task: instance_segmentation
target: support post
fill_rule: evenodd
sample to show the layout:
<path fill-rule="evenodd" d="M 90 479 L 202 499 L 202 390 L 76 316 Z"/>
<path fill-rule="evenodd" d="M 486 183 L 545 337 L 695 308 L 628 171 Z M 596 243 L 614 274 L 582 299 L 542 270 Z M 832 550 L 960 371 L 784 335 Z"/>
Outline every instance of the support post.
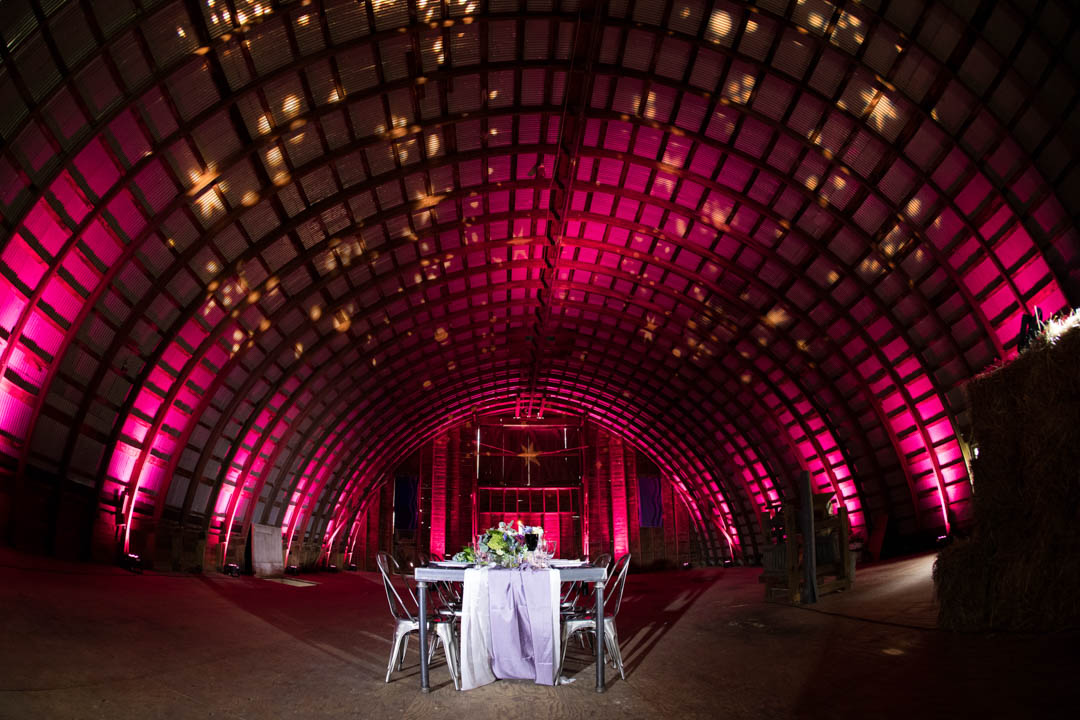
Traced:
<path fill-rule="evenodd" d="M 595 611 L 596 633 L 596 692 L 601 693 L 605 691 L 604 664 L 605 635 L 604 628 L 604 581 L 597 581 L 595 585 L 595 600 L 596 606 Z"/>
<path fill-rule="evenodd" d="M 428 628 L 427 607 L 428 583 L 424 581 L 417 581 L 418 590 L 419 632 L 420 636 L 419 641 L 421 689 L 424 694 L 430 692 L 428 667 L 429 663 L 428 652 Z"/>
<path fill-rule="evenodd" d="M 816 561 L 816 532 L 814 522 L 814 499 L 809 472 L 801 471 L 799 479 L 799 490 L 801 505 L 799 516 L 799 529 L 803 537 L 804 587 L 801 597 L 802 604 L 813 604 L 817 602 L 818 597 Z"/>

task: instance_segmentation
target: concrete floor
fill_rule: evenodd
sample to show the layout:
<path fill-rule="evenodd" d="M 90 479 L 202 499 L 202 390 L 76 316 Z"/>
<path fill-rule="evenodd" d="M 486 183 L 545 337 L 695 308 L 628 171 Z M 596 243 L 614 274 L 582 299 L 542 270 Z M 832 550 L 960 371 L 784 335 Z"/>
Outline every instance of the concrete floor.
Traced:
<path fill-rule="evenodd" d="M 430 718 L 526 720 L 553 718 L 850 718 L 1074 717 L 1080 694 L 1080 635 L 959 635 L 936 630 L 930 575 L 933 555 L 862 568 L 850 593 L 827 596 L 812 610 L 764 602 L 757 570 L 740 567 L 630 576 L 619 622 L 628 679 L 611 678 L 607 694 L 599 695 L 593 689 L 594 670 L 583 650 L 567 663 L 575 683 L 554 688 L 522 682 L 501 682 L 466 693 L 454 692 L 444 665 L 432 670 L 433 693 L 421 695 L 414 641 L 406 668 L 385 685 L 383 675 L 390 648 L 390 619 L 377 575 L 359 573 L 305 575 L 320 584 L 298 588 L 257 579 L 126 573 L 115 569 L 0 554 L 0 718 Z"/>

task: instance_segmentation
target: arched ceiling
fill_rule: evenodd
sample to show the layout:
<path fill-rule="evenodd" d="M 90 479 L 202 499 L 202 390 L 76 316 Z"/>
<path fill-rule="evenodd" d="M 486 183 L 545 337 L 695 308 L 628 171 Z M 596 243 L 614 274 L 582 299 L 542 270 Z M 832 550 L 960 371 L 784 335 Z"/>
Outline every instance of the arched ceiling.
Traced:
<path fill-rule="evenodd" d="M 756 513 L 786 493 L 799 469 L 844 500 L 858 529 L 887 517 L 905 534 L 965 523 L 971 494 L 961 439 L 968 423 L 960 383 L 1013 351 L 1020 315 L 1040 306 L 1048 315 L 1080 300 L 1080 248 L 1073 222 L 1079 207 L 1076 17 L 1062 0 L 965 2 L 646 0 L 303 0 L 296 2 L 6 0 L 0 8 L 0 224 L 0 454 L 18 492 L 30 473 L 83 487 L 128 528 L 197 520 L 217 539 L 248 521 L 280 523 L 289 536 L 336 543 L 385 472 L 427 437 L 477 411 L 546 407 L 583 413 L 648 450 L 684 490 L 715 552 L 727 554 L 754 540 Z"/>

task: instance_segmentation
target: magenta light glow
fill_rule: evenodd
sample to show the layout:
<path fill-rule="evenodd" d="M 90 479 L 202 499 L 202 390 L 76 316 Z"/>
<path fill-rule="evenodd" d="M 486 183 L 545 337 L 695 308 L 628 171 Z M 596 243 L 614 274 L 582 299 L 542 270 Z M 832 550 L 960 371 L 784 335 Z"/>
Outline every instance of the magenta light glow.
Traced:
<path fill-rule="evenodd" d="M 429 543 L 430 551 L 433 555 L 446 556 L 446 541 L 447 511 L 446 503 L 448 474 L 447 461 L 447 441 L 445 436 L 441 436 L 434 442 L 431 475 L 431 511 L 428 519 L 429 527 Z"/>
<path fill-rule="evenodd" d="M 21 473 L 39 462 L 100 489 L 102 509 L 123 489 L 130 535 L 136 502 L 202 519 L 225 540 L 263 507 L 292 539 L 322 528 L 327 546 L 337 542 L 391 462 L 439 429 L 528 393 L 594 418 L 601 426 L 656 455 L 664 473 L 679 478 L 693 518 L 737 548 L 753 514 L 777 503 L 800 468 L 811 471 L 816 492 L 836 492 L 859 528 L 869 507 L 896 514 L 908 532 L 949 524 L 967 512 L 972 494 L 956 433 L 967 409 L 954 388 L 995 360 L 1013 358 L 1019 318 L 1039 306 L 1048 315 L 1068 305 L 1063 288 L 1080 254 L 1060 179 L 1044 178 L 1010 126 L 956 82 L 944 88 L 937 114 L 881 79 L 904 73 L 895 65 L 872 68 L 838 26 L 808 27 L 801 14 L 753 13 L 760 27 L 800 29 L 775 35 L 777 58 L 820 44 L 839 84 L 824 91 L 810 66 L 780 70 L 737 43 L 719 55 L 700 44 L 711 32 L 708 16 L 666 17 L 631 29 L 603 7 L 595 19 L 604 39 L 596 57 L 621 57 L 630 43 L 654 48 L 649 78 L 603 60 L 588 97 L 567 81 L 567 61 L 530 21 L 519 27 L 526 37 L 500 61 L 521 71 L 451 63 L 423 90 L 418 117 L 402 89 L 349 88 L 348 98 L 301 90 L 340 84 L 318 69 L 375 64 L 377 46 L 340 38 L 330 9 L 275 8 L 285 28 L 303 11 L 329 30 L 318 68 L 299 55 L 267 64 L 256 48 L 230 93 L 220 93 L 190 35 L 164 49 L 135 46 L 126 68 L 155 68 L 166 81 L 86 89 L 81 72 L 65 75 L 5 128 L 0 149 L 0 408 L 0 454 Z M 40 23 L 26 32 L 35 47 L 64 47 L 59 23 Z M 566 130 L 582 140 L 567 164 L 560 106 L 582 106 Z M 867 22 L 867 46 L 887 39 L 888 23 Z M 927 77 L 953 73 L 931 53 L 923 53 Z M 425 27 L 400 27 L 402 44 L 421 43 Z M 1040 146 L 1057 148 L 1062 128 L 1052 124 Z M 5 73 L 30 88 L 26 69 L 7 63 Z M 237 116 L 258 141 L 253 147 L 230 123 Z M 108 43 L 75 63 L 98 66 Z M 108 32 L 129 32 L 144 20 L 138 14 Z M 974 124 L 951 117 L 954 104 L 971 111 Z M 616 517 L 615 543 L 626 545 L 623 519 Z M 220 55 L 227 40 L 214 37 L 209 52 Z"/>

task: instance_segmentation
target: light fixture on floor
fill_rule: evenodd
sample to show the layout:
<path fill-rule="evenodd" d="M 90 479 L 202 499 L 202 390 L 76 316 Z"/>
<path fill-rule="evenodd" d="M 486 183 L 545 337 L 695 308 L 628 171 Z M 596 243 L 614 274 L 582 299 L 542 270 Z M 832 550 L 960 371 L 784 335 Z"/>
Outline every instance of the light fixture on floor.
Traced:
<path fill-rule="evenodd" d="M 240 569 L 238 564 L 234 563 L 227 563 L 223 569 L 224 574 L 234 577 L 240 577 Z"/>
<path fill-rule="evenodd" d="M 288 565 L 285 569 L 285 574 L 296 575 L 300 575 L 300 570 L 297 565 Z"/>
<path fill-rule="evenodd" d="M 131 572 L 139 574 L 142 574 L 141 559 L 140 555 L 133 553 L 126 553 L 121 559 L 120 564 L 123 568 Z"/>

